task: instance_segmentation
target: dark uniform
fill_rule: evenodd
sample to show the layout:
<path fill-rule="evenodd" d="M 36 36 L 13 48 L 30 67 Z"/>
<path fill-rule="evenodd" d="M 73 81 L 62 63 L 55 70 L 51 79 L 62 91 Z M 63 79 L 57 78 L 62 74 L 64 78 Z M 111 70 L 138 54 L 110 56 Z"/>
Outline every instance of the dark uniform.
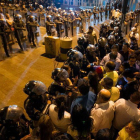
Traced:
<path fill-rule="evenodd" d="M 15 34 L 16 39 L 17 37 L 18 44 L 20 47 L 21 51 L 25 50 L 24 49 L 23 45 L 22 44 L 25 40 L 26 42 L 26 36 L 24 36 L 23 31 L 24 30 L 26 30 L 25 25 L 26 24 L 22 21 L 21 17 L 22 19 L 22 16 L 18 14 L 15 16 L 14 22 Z"/>
<path fill-rule="evenodd" d="M 56 26 L 57 34 L 58 37 L 61 37 L 62 29 L 62 25 L 63 23 L 61 17 L 60 19 L 60 15 L 57 15 L 55 22 Z"/>
<path fill-rule="evenodd" d="M 29 134 L 29 126 L 28 121 L 25 116 L 22 108 L 17 106 L 18 105 L 13 105 L 5 107 L 0 110 L 0 140 L 19 140 L 23 137 Z"/>
<path fill-rule="evenodd" d="M 5 52 L 7 57 L 9 57 L 10 56 L 8 51 L 7 44 L 8 46 L 7 41 L 6 35 L 9 31 L 10 33 L 10 30 L 7 24 L 3 14 L 0 14 L 0 37 L 1 37 L 4 49 Z"/>
<path fill-rule="evenodd" d="M 39 33 L 37 31 L 37 27 L 39 27 L 39 23 L 38 25 L 37 21 L 35 21 L 35 17 L 33 16 L 29 16 L 27 22 L 26 27 L 27 25 L 27 28 L 28 34 L 29 42 L 34 44 L 32 45 L 36 47 L 36 43 L 35 40 L 38 35 L 39 37 Z"/>
<path fill-rule="evenodd" d="M 51 15 L 48 15 L 47 18 L 47 20 L 45 24 L 46 24 L 46 29 L 47 35 L 52 36 L 55 34 L 52 30 L 52 28 L 53 30 L 55 25 L 54 22 L 51 21 Z"/>
<path fill-rule="evenodd" d="M 25 86 L 24 91 L 28 96 L 26 100 L 24 102 L 24 107 L 26 111 L 30 118 L 34 121 L 38 121 L 40 118 L 40 116 L 45 108 L 47 104 L 47 98 L 46 96 L 47 88 L 44 83 L 43 83 L 39 81 L 29 81 Z"/>

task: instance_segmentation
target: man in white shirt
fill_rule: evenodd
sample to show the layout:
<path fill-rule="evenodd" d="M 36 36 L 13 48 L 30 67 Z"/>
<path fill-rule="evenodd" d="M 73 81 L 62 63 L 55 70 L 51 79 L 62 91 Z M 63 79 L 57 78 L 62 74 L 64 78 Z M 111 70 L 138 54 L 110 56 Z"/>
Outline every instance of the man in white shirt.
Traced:
<path fill-rule="evenodd" d="M 140 111 L 137 107 L 140 102 L 140 92 L 134 92 L 132 95 L 131 93 L 130 100 L 120 99 L 119 100 L 115 102 L 115 105 L 116 109 L 114 118 L 113 123 L 113 127 L 118 130 L 120 130 L 130 122 L 133 121 L 139 121 L 140 119 Z"/>
<path fill-rule="evenodd" d="M 96 134 L 98 131 L 98 130 L 106 128 L 109 128 L 110 129 L 112 125 L 112 121 L 114 117 L 115 108 L 114 103 L 113 101 L 109 101 L 111 96 L 111 94 L 108 90 L 104 89 L 102 89 L 99 93 L 97 97 L 97 99 L 96 103 L 94 107 L 91 111 L 91 117 L 92 117 L 94 121 L 93 124 L 94 128 L 92 132 L 95 136 Z"/>

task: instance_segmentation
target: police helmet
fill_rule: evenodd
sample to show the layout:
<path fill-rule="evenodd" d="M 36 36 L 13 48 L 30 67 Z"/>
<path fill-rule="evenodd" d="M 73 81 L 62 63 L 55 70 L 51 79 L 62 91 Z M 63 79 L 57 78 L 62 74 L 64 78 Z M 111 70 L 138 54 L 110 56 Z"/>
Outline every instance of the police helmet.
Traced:
<path fill-rule="evenodd" d="M 83 54 L 79 51 L 75 51 L 73 57 L 73 59 L 79 61 L 83 59 Z"/>
<path fill-rule="evenodd" d="M 39 8 L 42 9 L 43 9 L 43 5 L 39 5 Z"/>
<path fill-rule="evenodd" d="M 14 16 L 14 20 L 19 20 L 23 17 L 19 14 L 16 14 L 15 18 Z"/>
<path fill-rule="evenodd" d="M 47 17 L 48 22 L 50 19 L 51 21 L 51 17 L 53 16 L 49 15 Z"/>
<path fill-rule="evenodd" d="M 80 39 L 79 37 L 77 41 L 78 45 L 83 45 L 85 42 L 85 38 L 84 37 L 80 37 Z"/>
<path fill-rule="evenodd" d="M 63 12 L 63 16 L 67 16 L 67 15 L 66 11 L 64 14 Z"/>
<path fill-rule="evenodd" d="M 52 73 L 52 77 L 51 78 L 57 81 L 61 80 L 60 79 L 64 81 L 65 80 L 69 77 L 69 75 L 67 71 L 65 69 L 61 68 L 57 68 L 55 69 L 54 69 Z"/>
<path fill-rule="evenodd" d="M 110 22 L 110 27 L 113 28 L 114 26 L 114 21 L 112 19 Z"/>
<path fill-rule="evenodd" d="M 100 37 L 98 40 L 98 45 L 102 47 L 106 47 L 105 46 L 107 43 L 107 39 L 103 37 Z"/>
<path fill-rule="evenodd" d="M 1 129 L 6 131 L 6 135 L 5 132 L 1 131 L 1 135 L 4 136 L 5 139 L 19 139 L 29 134 L 29 128 L 28 121 L 25 116 L 24 113 L 24 112 L 23 108 L 20 107 L 16 105 L 12 105 L 5 107 L 0 110 L 1 118 L 1 122 L 2 126 L 5 126 Z"/>
<path fill-rule="evenodd" d="M 113 35 L 109 35 L 108 40 L 108 41 L 112 40 L 110 41 L 115 41 L 115 36 Z"/>
<path fill-rule="evenodd" d="M 115 26 L 114 28 L 114 32 L 115 30 L 116 32 L 119 31 L 119 27 L 117 26 Z"/>
<path fill-rule="evenodd" d="M 30 22 L 34 22 L 35 20 L 35 16 L 31 15 L 29 17 Z"/>
<path fill-rule="evenodd" d="M 30 81 L 26 84 L 24 89 L 22 90 L 28 95 L 34 94 L 37 95 L 41 95 L 46 93 L 47 92 L 47 88 L 45 84 L 43 82 L 39 81 L 38 81 L 32 80 L 34 81 Z"/>
<path fill-rule="evenodd" d="M 105 23 L 103 23 L 102 25 L 101 23 L 101 28 L 103 28 L 107 29 L 108 27 L 109 26 Z"/>
<path fill-rule="evenodd" d="M 86 49 L 87 52 L 95 52 L 96 51 L 96 47 L 93 45 L 91 44 L 90 43 Z"/>
<path fill-rule="evenodd" d="M 67 52 L 67 56 L 71 61 L 73 58 L 73 56 L 76 51 L 77 50 L 71 49 Z"/>

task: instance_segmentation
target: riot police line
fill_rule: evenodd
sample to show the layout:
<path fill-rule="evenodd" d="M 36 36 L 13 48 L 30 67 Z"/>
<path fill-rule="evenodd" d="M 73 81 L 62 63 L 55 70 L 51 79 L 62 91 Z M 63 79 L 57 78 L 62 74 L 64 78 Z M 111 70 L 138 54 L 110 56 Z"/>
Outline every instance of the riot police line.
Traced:
<path fill-rule="evenodd" d="M 95 45 L 89 43 L 88 36 L 88 32 L 81 37 L 77 41 L 77 45 L 74 49 L 70 49 L 67 54 L 67 59 L 62 67 L 63 68 L 55 68 L 52 73 L 52 77 L 53 81 L 47 90 L 46 86 L 43 82 L 33 80 L 28 82 L 25 86 L 23 90 L 28 96 L 24 102 L 24 107 L 30 119 L 30 121 L 26 118 L 23 109 L 15 105 L 5 107 L 0 110 L 0 140 L 6 140 L 13 139 L 18 140 L 26 135 L 30 134 L 29 127 L 31 127 L 35 131 L 38 126 L 38 122 L 42 115 L 50 113 L 48 111 L 49 104 L 55 102 L 55 97 L 61 93 L 67 93 L 67 98 L 69 102 L 66 107 L 68 112 L 70 110 L 69 108 L 75 96 L 77 97 L 78 91 L 74 88 L 77 83 L 77 78 L 82 78 L 89 75 L 88 74 L 90 70 L 96 71 L 100 78 L 104 77 L 103 76 L 103 72 L 102 68 L 99 64 L 99 60 L 101 60 L 106 54 L 110 52 L 113 44 L 119 43 L 119 50 L 121 50 L 123 37 L 122 35 L 121 22 L 120 24 L 121 19 L 117 15 L 113 15 L 117 17 L 110 21 L 109 25 L 105 23 L 102 23 L 100 29 L 100 37 Z M 9 57 L 7 45 L 12 50 L 11 44 L 7 42 L 7 39 L 12 40 L 12 33 L 14 33 L 18 43 L 21 51 L 25 50 L 27 45 L 25 45 L 27 38 L 24 34 L 24 30 L 27 29 L 29 42 L 34 46 L 36 46 L 35 37 L 37 37 L 38 33 L 36 28 L 39 26 L 38 21 L 39 19 L 32 15 L 28 15 L 26 19 L 26 23 L 22 20 L 22 16 L 19 14 L 14 15 L 14 28 L 9 26 L 12 25 L 10 17 L 7 13 L 6 16 L 7 21 L 2 13 L 0 14 L 0 35 L 3 41 L 4 48 L 7 56 Z M 62 35 L 60 25 L 62 24 L 62 20 L 59 15 L 55 17 L 56 16 L 47 15 L 46 29 L 48 35 L 55 35 L 53 28 L 56 26 L 56 30 L 59 32 L 58 36 Z M 81 21 L 85 22 L 86 19 L 82 18 L 88 10 L 81 10 Z M 65 22 L 66 29 L 70 26 L 66 19 Z M 95 12 L 95 19 L 98 20 L 97 16 Z M 65 36 L 68 36 L 68 32 L 65 32 Z M 61 9 L 59 9 L 57 12 L 61 13 Z M 64 16 L 66 18 L 67 14 L 65 12 Z M 57 21 L 53 22 L 53 17 Z M 71 17 L 73 16 L 73 13 L 70 13 Z M 81 26 L 81 32 L 84 32 L 82 28 Z M 132 34 L 133 38 L 135 34 L 133 32 Z M 133 49 L 135 44 L 132 44 Z M 78 14 L 76 17 L 79 18 Z M 133 26 L 133 22 L 132 24 L 129 25 Z M 139 16 L 138 14 L 134 16 Z M 70 96 L 71 92 L 73 94 Z M 78 24 L 80 24 L 78 20 Z M 90 14 L 90 12 L 87 13 Z"/>
<path fill-rule="evenodd" d="M 3 3 L 0 4 L 1 22 L 1 41 L 3 45 L 5 52 L 8 57 L 10 56 L 10 52 L 14 52 L 12 50 L 12 45 L 17 41 L 20 48 L 20 51 L 27 50 L 27 48 L 31 45 L 35 47 L 38 42 L 37 41 L 37 37 L 39 37 L 39 26 L 43 26 L 46 27 L 46 31 L 49 36 L 67 37 L 71 37 L 74 36 L 79 33 L 83 33 L 87 31 L 86 25 L 90 25 L 90 23 L 94 21 L 94 24 L 99 23 L 99 17 L 102 22 L 103 18 L 105 12 L 106 14 L 106 18 L 111 15 L 110 14 L 112 9 L 111 9 L 109 4 L 107 3 L 106 7 L 104 8 L 103 6 L 99 8 L 94 6 L 93 11 L 90 9 L 83 10 L 79 11 L 71 11 L 73 10 L 67 11 L 61 9 L 61 8 L 57 9 L 56 7 L 52 6 L 47 7 L 46 9 L 41 5 L 35 4 L 34 8 L 32 4 L 29 4 L 29 8 L 27 9 L 25 5 L 13 4 L 6 5 Z M 8 48 L 9 45 L 9 50 Z"/>

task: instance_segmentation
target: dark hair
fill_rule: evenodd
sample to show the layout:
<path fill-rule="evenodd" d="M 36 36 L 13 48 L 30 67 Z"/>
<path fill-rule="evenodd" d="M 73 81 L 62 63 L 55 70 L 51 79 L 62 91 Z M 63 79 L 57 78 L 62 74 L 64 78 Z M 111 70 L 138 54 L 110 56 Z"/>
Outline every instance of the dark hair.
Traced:
<path fill-rule="evenodd" d="M 113 140 L 111 137 L 111 133 L 109 129 L 107 128 L 103 129 L 100 129 L 97 133 L 96 138 L 95 136 L 95 140 Z"/>
<path fill-rule="evenodd" d="M 90 133 L 92 128 L 93 122 L 92 118 L 90 118 L 88 111 L 83 106 L 79 104 L 78 104 L 74 106 L 71 114 L 71 119 L 73 127 L 73 128 L 77 128 L 75 129 L 77 130 L 79 135 L 82 139 L 82 137 L 87 137 Z"/>
<path fill-rule="evenodd" d="M 111 88 L 113 85 L 113 80 L 111 78 L 107 77 L 103 79 L 105 84 L 105 88 L 107 89 L 111 89 Z"/>
<path fill-rule="evenodd" d="M 126 69 L 130 68 L 129 63 L 125 62 L 121 64 L 124 68 L 125 69 Z"/>
<path fill-rule="evenodd" d="M 135 54 L 131 54 L 128 59 L 128 60 L 132 59 L 136 59 L 136 55 Z"/>
<path fill-rule="evenodd" d="M 88 29 L 93 29 L 91 30 L 95 29 L 91 26 L 90 25 Z"/>
<path fill-rule="evenodd" d="M 66 109 L 66 97 L 63 95 L 58 95 L 55 100 L 57 108 L 58 108 L 58 119 L 61 120 L 64 116 L 64 112 Z"/>
<path fill-rule="evenodd" d="M 95 72 L 90 72 L 88 75 L 89 82 L 90 88 L 91 86 L 94 90 L 96 95 L 97 93 L 98 95 L 98 89 L 99 79 L 98 81 L 99 78 L 97 73 Z"/>
<path fill-rule="evenodd" d="M 134 36 L 130 38 L 132 42 L 133 41 L 136 41 L 136 38 Z"/>
<path fill-rule="evenodd" d="M 129 77 L 130 78 L 134 78 L 135 76 L 132 70 L 130 69 L 126 69 L 122 74 L 125 78 Z"/>
<path fill-rule="evenodd" d="M 113 61 L 109 61 L 106 63 L 106 67 L 110 69 L 109 70 L 113 71 L 115 69 L 116 65 Z"/>
<path fill-rule="evenodd" d="M 130 48 L 130 45 L 129 44 L 125 42 L 125 43 L 122 44 L 127 46 L 127 48 Z"/>
<path fill-rule="evenodd" d="M 117 49 L 118 51 L 118 44 L 114 44 L 111 48 L 112 49 Z"/>
<path fill-rule="evenodd" d="M 140 101 L 140 92 L 137 91 L 135 92 L 132 94 L 131 94 L 130 98 L 131 96 L 131 101 L 136 102 L 136 101 Z"/>
<path fill-rule="evenodd" d="M 40 118 L 39 123 L 39 127 L 40 129 L 39 134 L 40 140 L 46 140 L 46 138 L 49 140 L 50 140 L 52 136 L 52 132 L 54 127 L 53 128 L 53 124 L 51 120 L 48 115 L 44 115 Z"/>
<path fill-rule="evenodd" d="M 78 88 L 81 94 L 84 95 L 88 94 L 89 90 L 89 88 L 88 81 L 84 79 L 79 79 L 78 82 Z"/>

